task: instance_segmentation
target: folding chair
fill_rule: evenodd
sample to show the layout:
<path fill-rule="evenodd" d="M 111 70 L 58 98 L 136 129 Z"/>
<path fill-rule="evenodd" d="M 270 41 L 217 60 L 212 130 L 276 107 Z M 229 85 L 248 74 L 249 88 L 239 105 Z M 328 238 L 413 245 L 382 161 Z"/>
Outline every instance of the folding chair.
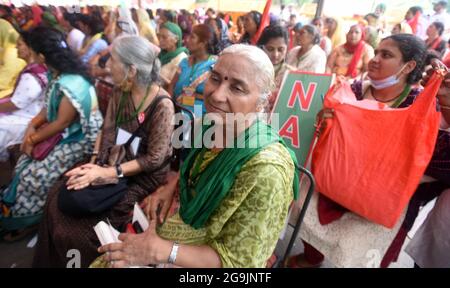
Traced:
<path fill-rule="evenodd" d="M 298 235 L 311 199 L 315 190 L 315 181 L 314 177 L 310 171 L 300 165 L 295 168 L 301 172 L 300 177 L 300 185 L 304 184 L 303 183 L 303 177 L 306 176 L 309 180 L 309 186 L 307 194 L 304 202 L 302 206 L 298 217 L 293 226 L 290 220 L 293 210 L 297 208 L 294 202 L 291 206 L 287 227 L 291 227 L 294 229 L 289 241 L 288 245 L 284 253 L 284 255 L 281 259 L 277 260 L 273 266 L 273 268 L 283 268 L 287 267 L 287 263 L 288 259 Z"/>

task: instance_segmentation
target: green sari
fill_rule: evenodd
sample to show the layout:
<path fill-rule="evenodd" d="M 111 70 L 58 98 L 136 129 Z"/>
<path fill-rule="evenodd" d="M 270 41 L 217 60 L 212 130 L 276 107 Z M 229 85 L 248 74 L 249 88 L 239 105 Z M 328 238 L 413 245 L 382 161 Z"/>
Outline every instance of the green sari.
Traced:
<path fill-rule="evenodd" d="M 278 135 L 268 125 L 257 122 L 238 138 L 235 144 L 248 148 L 229 148 L 216 152 L 202 148 L 192 149 L 181 170 L 180 181 L 180 197 L 181 203 L 175 202 L 165 223 L 157 228 L 158 235 L 165 239 L 189 245 L 207 245 L 216 251 L 220 258 L 223 268 L 245 267 L 250 268 L 263 268 L 274 251 L 280 235 L 285 225 L 290 205 L 294 197 L 298 195 L 298 177 L 295 166 L 295 157 Z M 197 165 L 200 175 L 194 189 L 188 189 L 189 182 Z M 108 267 L 108 263 L 101 256 L 91 264 L 92 268 Z M 191 226 L 185 222 L 192 222 Z"/>
<path fill-rule="evenodd" d="M 223 267 L 265 267 L 267 261 L 273 252 L 286 220 L 291 200 L 298 197 L 298 175 L 295 168 L 296 158 L 278 135 L 271 127 L 261 122 L 257 122 L 237 138 L 235 144 L 245 148 L 228 148 L 216 153 L 202 148 L 192 150 L 183 165 L 180 177 L 180 209 L 158 229 L 158 234 L 165 239 L 176 240 L 186 244 L 197 245 L 209 245 L 219 254 Z M 197 165 L 201 168 L 198 180 L 191 179 Z"/>

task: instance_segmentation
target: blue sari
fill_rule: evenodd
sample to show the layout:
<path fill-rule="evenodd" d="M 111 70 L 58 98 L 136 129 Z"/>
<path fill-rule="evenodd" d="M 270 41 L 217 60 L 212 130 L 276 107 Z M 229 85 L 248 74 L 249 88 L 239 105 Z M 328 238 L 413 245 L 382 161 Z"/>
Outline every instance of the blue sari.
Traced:
<path fill-rule="evenodd" d="M 178 99 L 183 93 L 185 88 L 195 86 L 195 94 L 203 96 L 204 88 L 206 82 L 206 78 L 209 77 L 209 73 L 216 62 L 217 58 L 211 55 L 207 60 L 197 63 L 194 65 L 190 66 L 188 58 L 183 59 L 179 66 L 179 76 L 178 81 L 174 89 L 174 93 L 173 97 L 178 100 Z M 182 105 L 191 111 L 195 114 L 195 117 L 201 117 L 206 111 L 204 106 L 203 99 L 195 98 L 195 105 Z M 199 79 L 203 79 L 202 81 L 198 81 Z"/>

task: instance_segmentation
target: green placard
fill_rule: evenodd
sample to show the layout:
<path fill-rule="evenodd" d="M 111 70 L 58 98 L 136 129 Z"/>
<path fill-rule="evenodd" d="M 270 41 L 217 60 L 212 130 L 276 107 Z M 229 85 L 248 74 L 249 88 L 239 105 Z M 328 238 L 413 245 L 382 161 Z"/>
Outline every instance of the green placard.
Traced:
<path fill-rule="evenodd" d="M 291 71 L 286 74 L 280 89 L 279 94 L 272 113 L 271 122 L 273 127 L 278 127 L 280 136 L 284 138 L 286 142 L 295 152 L 300 165 L 306 165 L 307 160 L 311 145 L 314 137 L 316 116 L 323 107 L 323 99 L 330 87 L 333 80 L 333 76 L 329 74 L 317 74 L 295 71 Z"/>

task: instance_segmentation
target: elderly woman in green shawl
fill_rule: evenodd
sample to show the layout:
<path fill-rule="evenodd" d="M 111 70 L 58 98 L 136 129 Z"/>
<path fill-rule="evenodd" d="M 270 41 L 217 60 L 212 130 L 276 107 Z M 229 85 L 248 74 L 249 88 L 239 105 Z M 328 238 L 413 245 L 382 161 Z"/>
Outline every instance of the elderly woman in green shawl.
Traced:
<path fill-rule="evenodd" d="M 286 220 L 291 201 L 298 196 L 298 176 L 295 169 L 296 162 L 295 157 L 275 131 L 257 116 L 264 110 L 274 85 L 274 68 L 268 56 L 257 47 L 239 44 L 225 48 L 213 69 L 204 90 L 205 104 L 208 113 L 203 120 L 203 132 L 194 139 L 195 146 L 190 151 L 179 173 L 170 176 L 166 185 L 158 189 L 146 202 L 146 210 L 151 220 L 149 227 L 142 235 L 122 234 L 118 237 L 122 242 L 102 246 L 99 251 L 105 253 L 103 260 L 113 267 L 121 267 L 170 264 L 187 268 L 206 267 L 265 267 L 267 261 L 273 252 Z M 212 128 L 204 120 L 215 120 L 216 136 L 212 143 L 204 143 Z M 180 202 L 179 209 L 172 209 L 171 215 L 167 216 L 171 204 L 178 189 Z"/>
<path fill-rule="evenodd" d="M 167 22 L 162 25 L 158 34 L 158 37 L 160 45 L 159 45 L 162 50 L 159 56 L 162 65 L 160 74 L 162 82 L 166 86 L 171 82 L 177 71 L 179 65 L 184 58 L 187 58 L 188 50 L 183 46 L 182 39 L 182 31 L 180 27 L 176 24 L 172 22 Z"/>

